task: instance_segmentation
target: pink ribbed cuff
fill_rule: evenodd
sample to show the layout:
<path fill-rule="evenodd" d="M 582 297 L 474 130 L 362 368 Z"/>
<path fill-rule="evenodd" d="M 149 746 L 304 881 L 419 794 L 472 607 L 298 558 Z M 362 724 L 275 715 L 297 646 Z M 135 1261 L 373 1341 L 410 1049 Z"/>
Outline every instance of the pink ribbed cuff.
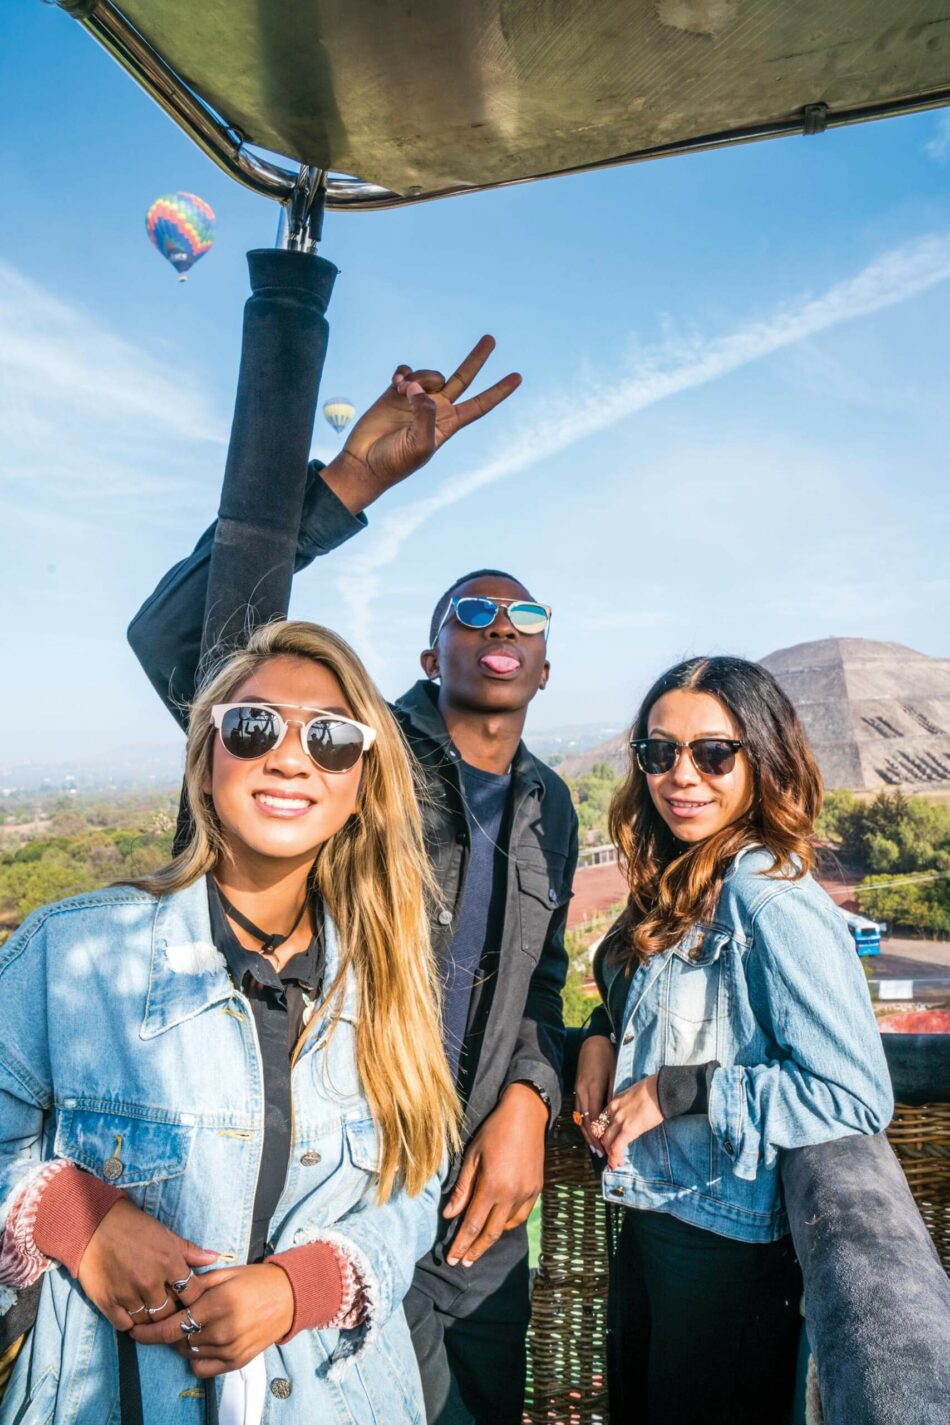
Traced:
<path fill-rule="evenodd" d="M 294 1298 L 294 1316 L 290 1330 L 279 1344 L 283 1344 L 304 1329 L 345 1329 L 359 1325 L 365 1313 L 363 1286 L 359 1273 L 346 1256 L 328 1243 L 317 1241 L 268 1257 L 265 1262 L 280 1266 L 290 1280 Z"/>
<path fill-rule="evenodd" d="M 36 1250 L 61 1263 L 74 1278 L 78 1276 L 81 1260 L 91 1239 L 101 1222 L 114 1205 L 127 1195 L 124 1191 L 108 1184 L 71 1163 L 65 1163 L 62 1170 L 50 1181 L 41 1194 L 36 1210 L 32 1236 Z"/>
<path fill-rule="evenodd" d="M 105 1184 L 63 1158 L 46 1163 L 26 1181 L 9 1212 L 0 1245 L 0 1282 L 19 1290 L 34 1283 L 54 1260 L 63 1263 L 75 1278 L 85 1248 L 102 1219 L 124 1192 Z"/>

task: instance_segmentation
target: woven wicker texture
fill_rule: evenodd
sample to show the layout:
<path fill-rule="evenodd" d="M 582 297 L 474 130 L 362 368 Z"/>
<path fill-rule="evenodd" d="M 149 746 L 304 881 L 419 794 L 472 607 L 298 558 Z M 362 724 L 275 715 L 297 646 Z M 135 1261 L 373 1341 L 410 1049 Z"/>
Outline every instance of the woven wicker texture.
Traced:
<path fill-rule="evenodd" d="M 607 1417 L 605 1341 L 608 1264 L 608 1216 L 589 1154 L 568 1113 L 561 1115 L 549 1140 L 541 1216 L 541 1257 L 533 1288 L 531 1325 L 529 1335 L 529 1375 L 525 1416 L 526 1425 L 604 1425 Z"/>
<path fill-rule="evenodd" d="M 542 1197 L 540 1265 L 534 1283 L 529 1344 L 529 1376 L 524 1425 L 608 1425 L 605 1344 L 609 1216 L 588 1154 L 568 1114 L 562 1114 L 550 1139 L 546 1159 L 546 1186 Z M 950 1104 L 928 1104 L 916 1107 L 898 1104 L 888 1135 L 945 1268 L 950 1272 Z"/>
<path fill-rule="evenodd" d="M 931 1103 L 918 1106 L 898 1104 L 887 1135 L 904 1171 L 907 1181 L 945 1269 L 950 1273 L 950 1103 Z"/>

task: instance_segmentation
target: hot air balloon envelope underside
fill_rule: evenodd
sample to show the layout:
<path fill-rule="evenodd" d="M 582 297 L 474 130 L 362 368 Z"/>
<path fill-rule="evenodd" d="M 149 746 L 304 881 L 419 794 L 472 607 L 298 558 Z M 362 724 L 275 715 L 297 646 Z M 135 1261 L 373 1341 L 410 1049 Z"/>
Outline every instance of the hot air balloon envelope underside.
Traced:
<path fill-rule="evenodd" d="M 97 5 L 61 1 L 236 178 L 280 197 L 266 169 L 246 160 L 247 145 L 366 181 L 330 192 L 330 205 L 382 206 L 365 184 L 380 185 L 384 202 L 406 201 L 789 132 L 806 131 L 950 101 L 950 0 L 833 0 L 416 0 L 411 7 L 368 0 L 201 0 L 100 0 Z"/>

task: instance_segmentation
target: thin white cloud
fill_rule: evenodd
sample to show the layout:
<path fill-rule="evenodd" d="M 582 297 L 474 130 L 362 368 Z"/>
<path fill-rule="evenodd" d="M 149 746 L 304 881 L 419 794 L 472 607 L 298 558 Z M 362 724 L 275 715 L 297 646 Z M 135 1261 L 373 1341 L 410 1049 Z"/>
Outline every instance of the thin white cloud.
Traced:
<path fill-rule="evenodd" d="M 351 635 L 357 647 L 381 665 L 386 660 L 373 646 L 371 608 L 380 588 L 382 571 L 396 559 L 406 541 L 432 517 L 488 485 L 513 476 L 622 421 L 664 399 L 698 387 L 841 324 L 889 308 L 950 278 L 950 236 L 950 232 L 918 239 L 883 254 L 853 276 L 834 285 L 818 296 L 803 298 L 723 336 L 683 341 L 671 336 L 662 345 L 639 356 L 634 372 L 622 381 L 597 387 L 587 398 L 572 402 L 570 412 L 538 413 L 511 438 L 502 452 L 476 469 L 446 479 L 433 494 L 378 518 L 362 549 L 352 555 L 345 575 L 338 580 L 339 592 L 350 613 Z"/>
<path fill-rule="evenodd" d="M 928 156 L 938 162 L 945 162 L 950 161 L 950 113 L 943 113 L 938 119 L 934 133 L 931 138 L 923 147 Z"/>
<path fill-rule="evenodd" d="M 77 537 L 85 520 L 101 521 L 104 511 L 134 510 L 139 517 L 147 508 L 151 524 L 176 519 L 193 523 L 207 501 L 206 482 L 219 476 L 227 427 L 199 380 L 181 364 L 119 335 L 96 316 L 48 292 L 7 263 L 0 261 L 0 483 L 7 513 L 6 534 L 23 527 L 32 509 L 49 510 L 52 501 L 69 512 Z"/>
<path fill-rule="evenodd" d="M 87 312 L 50 294 L 8 264 L 0 260 L 0 379 L 4 392 L 3 414 L 5 428 L 16 435 L 32 434 L 42 427 L 47 411 L 80 413 L 85 421 L 102 420 L 113 425 L 126 422 L 142 423 L 185 439 L 220 441 L 223 435 L 219 419 L 196 384 L 185 372 L 169 374 L 169 363 L 115 334 Z"/>

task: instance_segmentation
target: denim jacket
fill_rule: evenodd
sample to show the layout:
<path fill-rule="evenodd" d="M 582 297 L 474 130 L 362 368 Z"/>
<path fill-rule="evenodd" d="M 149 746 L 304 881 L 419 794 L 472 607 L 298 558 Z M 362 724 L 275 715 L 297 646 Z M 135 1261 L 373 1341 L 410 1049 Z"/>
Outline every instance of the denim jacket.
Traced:
<path fill-rule="evenodd" d="M 609 955 L 611 936 L 605 937 L 596 968 L 604 1000 L 610 1009 L 617 1042 L 616 1094 L 666 1066 L 720 1061 L 710 1086 L 708 1114 L 675 1117 L 630 1144 L 623 1169 L 603 1173 L 604 1196 L 625 1206 L 659 1210 L 728 1237 L 750 1242 L 773 1241 L 788 1232 L 778 1173 L 778 1151 L 884 1129 L 894 1111 L 890 1079 L 862 968 L 841 914 L 811 875 L 796 881 L 768 876 L 772 855 L 758 846 L 741 852 L 727 872 L 712 922 L 692 929 L 681 942 L 639 966 L 628 983 Z"/>
<path fill-rule="evenodd" d="M 134 1203 L 183 1236 L 219 1252 L 218 1267 L 246 1261 L 263 1134 L 264 1102 L 260 1054 L 249 1003 L 233 986 L 211 936 L 204 880 L 161 899 L 127 887 L 92 893 L 38 910 L 0 951 L 0 1228 L 23 1185 L 49 1158 L 67 1159 L 125 1189 Z M 314 1240 L 330 1241 L 353 1260 L 366 1286 L 368 1320 L 354 1331 L 303 1331 L 287 1344 L 268 1348 L 265 1423 L 316 1420 L 351 1425 L 404 1425 L 424 1419 L 419 1376 L 401 1304 L 417 1261 L 434 1241 L 440 1183 L 436 1175 L 415 1198 L 397 1190 L 383 1207 L 376 1203 L 377 1136 L 355 1063 L 356 981 L 346 985 L 341 1019 L 329 1036 L 318 1028 L 306 1039 L 292 1069 L 293 1145 L 284 1191 L 272 1220 L 271 1241 L 277 1252 Z M 60 1266 L 44 1276 L 38 1316 L 0 1406 L 0 1424 L 115 1425 L 120 1416 L 114 1330 Z M 159 1346 L 137 1348 L 146 1425 L 200 1425 L 204 1418 L 203 1389 L 175 1349 Z M 340 954 L 333 926 L 327 921 L 327 985 L 333 982 Z"/>

